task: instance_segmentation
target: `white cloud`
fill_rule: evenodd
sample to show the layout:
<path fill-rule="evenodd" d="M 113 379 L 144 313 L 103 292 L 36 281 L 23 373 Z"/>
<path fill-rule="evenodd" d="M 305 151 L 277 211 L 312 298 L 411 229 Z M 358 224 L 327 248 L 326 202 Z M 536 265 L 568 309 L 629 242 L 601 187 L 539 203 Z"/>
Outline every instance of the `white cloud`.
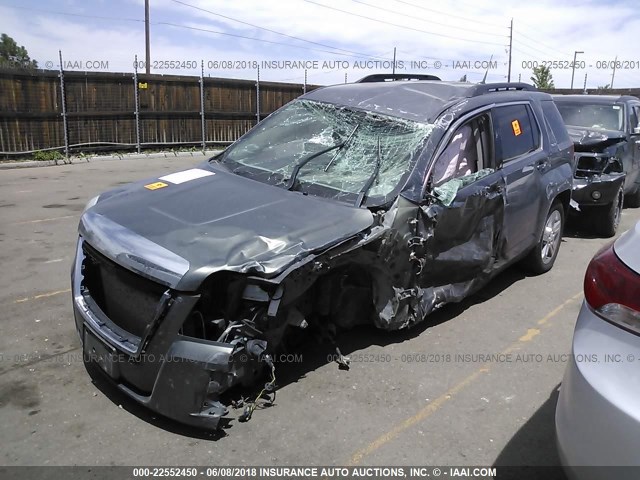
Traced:
<path fill-rule="evenodd" d="M 495 59 L 499 68 L 490 71 L 489 80 L 505 80 L 509 21 L 514 17 L 514 44 L 512 62 L 512 79 L 528 81 L 531 74 L 530 62 L 550 60 L 571 61 L 575 50 L 584 51 L 579 57 L 588 68 L 575 71 L 575 86 L 582 86 L 586 72 L 589 87 L 610 83 L 612 70 L 601 68 L 600 62 L 616 58 L 636 62 L 616 72 L 615 86 L 640 86 L 640 56 L 637 51 L 637 33 L 640 29 L 640 15 L 632 5 L 621 2 L 559 2 L 551 0 L 521 2 L 454 0 L 434 6 L 414 0 L 359 0 L 355 1 L 317 0 L 311 1 L 366 17 L 409 27 L 400 28 L 322 7 L 304 0 L 284 0 L 277 2 L 250 0 L 239 1 L 187 0 L 183 2 L 232 18 L 327 46 L 316 45 L 262 30 L 168 0 L 152 0 L 152 60 L 196 60 L 217 61 L 316 60 L 320 62 L 336 60 L 352 62 L 362 59 L 338 50 L 332 55 L 330 46 L 391 60 L 395 46 L 406 71 L 412 71 L 410 61 L 426 61 L 430 63 L 429 73 L 436 73 L 445 79 L 456 80 L 466 73 L 470 80 L 480 80 L 484 74 L 484 68 L 475 68 L 473 61 Z M 56 59 L 59 48 L 67 59 L 92 59 L 109 60 L 109 70 L 130 72 L 134 54 L 144 55 L 144 30 L 143 23 L 89 19 L 16 10 L 0 7 L 0 30 L 13 35 L 39 61 Z M 89 11 L 76 2 L 50 1 L 46 9 L 94 15 L 143 18 L 143 0 L 99 2 Z M 344 82 L 345 71 L 351 81 L 374 70 L 319 69 L 308 70 L 309 83 L 326 83 Z M 261 79 L 303 81 L 303 71 L 261 69 Z M 207 68 L 207 75 L 255 79 L 254 69 Z M 557 87 L 568 87 L 571 79 L 571 68 L 555 68 L 552 72 Z M 201 30 L 210 30 L 276 42 L 268 43 L 210 33 Z M 451 60 L 472 61 L 470 68 L 452 69 Z M 156 73 L 198 74 L 199 70 L 156 70 L 155 71 Z M 450 68 L 433 69 L 432 63 L 437 58 Z M 122 5 L 122 11 L 114 11 L 113 4 Z M 195 30 L 172 26 L 168 23 L 199 29 Z"/>

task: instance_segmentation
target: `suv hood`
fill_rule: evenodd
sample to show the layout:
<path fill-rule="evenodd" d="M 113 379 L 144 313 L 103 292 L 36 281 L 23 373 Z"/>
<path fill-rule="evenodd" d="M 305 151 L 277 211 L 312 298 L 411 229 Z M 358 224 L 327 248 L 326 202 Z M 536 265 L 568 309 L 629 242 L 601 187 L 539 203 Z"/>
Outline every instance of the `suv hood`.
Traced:
<path fill-rule="evenodd" d="M 94 248 L 121 265 L 162 283 L 185 291 L 197 289 L 202 281 L 213 272 L 222 270 L 273 276 L 304 256 L 325 249 L 354 236 L 372 225 L 374 217 L 369 210 L 288 191 L 233 174 L 205 163 L 197 169 L 133 184 L 107 194 L 83 215 L 80 224 L 80 233 Z"/>
<path fill-rule="evenodd" d="M 580 127 L 567 125 L 567 131 L 577 150 L 581 147 L 590 149 L 595 147 L 600 148 L 605 148 L 610 145 L 617 143 L 626 138 L 626 134 L 622 131 L 611 130 L 591 129 L 584 127 Z"/>

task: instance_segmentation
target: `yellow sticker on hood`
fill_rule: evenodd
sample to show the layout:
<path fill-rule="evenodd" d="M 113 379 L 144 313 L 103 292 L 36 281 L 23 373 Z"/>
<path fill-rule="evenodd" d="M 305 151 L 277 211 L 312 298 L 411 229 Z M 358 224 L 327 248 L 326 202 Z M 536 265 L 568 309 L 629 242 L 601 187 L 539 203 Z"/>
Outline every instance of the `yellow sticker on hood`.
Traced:
<path fill-rule="evenodd" d="M 168 186 L 168 184 L 163 182 L 156 182 L 154 183 L 148 184 L 143 187 L 149 190 L 154 190 L 166 187 Z"/>

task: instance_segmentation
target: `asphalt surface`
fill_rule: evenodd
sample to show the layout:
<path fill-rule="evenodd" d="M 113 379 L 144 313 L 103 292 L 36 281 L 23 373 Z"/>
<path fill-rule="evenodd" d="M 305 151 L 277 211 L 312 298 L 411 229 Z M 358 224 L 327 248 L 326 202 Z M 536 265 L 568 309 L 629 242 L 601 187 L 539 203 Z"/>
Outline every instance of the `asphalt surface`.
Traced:
<path fill-rule="evenodd" d="M 443 308 L 420 327 L 404 332 L 387 333 L 364 327 L 340 336 L 341 351 L 352 358 L 351 370 L 345 371 L 326 359 L 333 353 L 328 345 L 313 342 L 302 349 L 299 356 L 277 365 L 278 390 L 275 406 L 256 411 L 248 424 L 235 421 L 220 435 L 186 428 L 158 417 L 123 397 L 93 372 L 94 381 L 84 365 L 72 315 L 69 276 L 79 216 L 87 200 L 102 191 L 127 182 L 187 168 L 202 161 L 203 156 L 104 161 L 70 165 L 0 171 L 0 324 L 0 465 L 554 465 L 558 463 L 554 442 L 553 415 L 574 325 L 582 299 L 582 278 L 588 261 L 607 240 L 570 232 L 564 238 L 555 268 L 544 276 L 528 277 L 517 267 L 510 268 L 465 302 Z M 621 232 L 640 220 L 640 209 L 623 211 Z M 233 419 L 242 412 L 232 409 Z"/>

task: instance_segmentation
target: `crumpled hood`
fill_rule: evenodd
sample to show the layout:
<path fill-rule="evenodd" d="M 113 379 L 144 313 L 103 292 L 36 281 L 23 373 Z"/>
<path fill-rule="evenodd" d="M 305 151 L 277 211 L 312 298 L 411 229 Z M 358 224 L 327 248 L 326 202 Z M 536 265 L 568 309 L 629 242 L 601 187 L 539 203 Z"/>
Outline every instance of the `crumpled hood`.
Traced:
<path fill-rule="evenodd" d="M 576 147 L 591 147 L 600 146 L 603 148 L 623 140 L 626 136 L 624 132 L 612 130 L 591 129 L 584 127 L 568 126 L 567 127 L 567 131 L 571 139 Z"/>
<path fill-rule="evenodd" d="M 102 196 L 100 201 L 82 216 L 79 233 L 95 248 L 121 265 L 181 290 L 195 290 L 210 273 L 222 270 L 273 276 L 311 252 L 320 251 L 351 237 L 371 226 L 374 218 L 369 210 L 289 191 L 239 176 L 207 164 L 191 171 L 200 172 L 185 178 L 196 177 L 177 184 L 170 181 L 171 176 L 136 183 Z M 157 181 L 167 185 L 158 187 Z"/>

